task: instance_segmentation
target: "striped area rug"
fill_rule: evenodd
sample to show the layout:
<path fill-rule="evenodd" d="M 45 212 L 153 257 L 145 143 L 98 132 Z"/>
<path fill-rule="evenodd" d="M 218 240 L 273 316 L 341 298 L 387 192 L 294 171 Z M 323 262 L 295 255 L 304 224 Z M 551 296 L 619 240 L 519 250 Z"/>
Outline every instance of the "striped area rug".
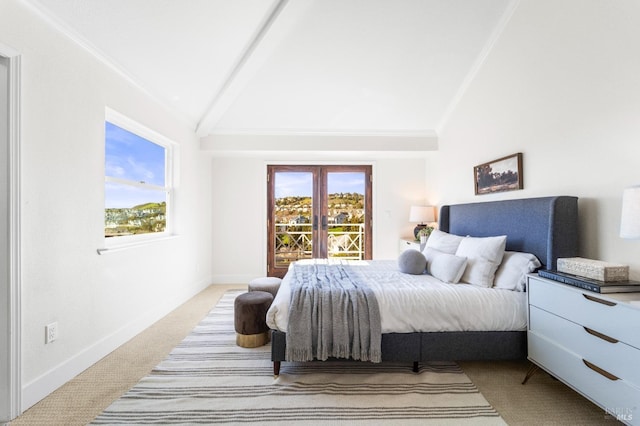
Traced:
<path fill-rule="evenodd" d="M 211 312 L 151 373 L 94 419 L 93 424 L 246 424 L 345 425 L 350 424 L 375 425 L 379 424 L 408 425 L 414 424 L 455 425 L 504 425 L 502 418 L 486 400 L 457 364 L 446 362 L 421 364 L 419 373 L 413 373 L 411 364 L 373 363 L 341 361 L 298 363 L 283 362 L 280 376 L 274 379 L 269 346 L 251 349 L 236 347 L 233 320 L 233 301 L 240 291 L 226 292 Z"/>

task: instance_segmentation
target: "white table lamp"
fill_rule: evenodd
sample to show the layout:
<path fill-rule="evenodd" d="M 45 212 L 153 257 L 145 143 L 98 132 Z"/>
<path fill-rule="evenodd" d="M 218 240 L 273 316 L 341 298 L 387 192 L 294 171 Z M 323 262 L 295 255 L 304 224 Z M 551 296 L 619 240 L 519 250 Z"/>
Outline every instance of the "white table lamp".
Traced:
<path fill-rule="evenodd" d="M 427 226 L 425 222 L 429 223 L 435 221 L 434 206 L 411 206 L 410 213 L 409 222 L 418 223 L 418 224 L 414 229 L 414 237 L 418 240 L 418 232 L 423 228 Z"/>
<path fill-rule="evenodd" d="M 626 188 L 623 193 L 620 232 L 620 237 L 630 239 L 640 239 L 640 185 Z"/>

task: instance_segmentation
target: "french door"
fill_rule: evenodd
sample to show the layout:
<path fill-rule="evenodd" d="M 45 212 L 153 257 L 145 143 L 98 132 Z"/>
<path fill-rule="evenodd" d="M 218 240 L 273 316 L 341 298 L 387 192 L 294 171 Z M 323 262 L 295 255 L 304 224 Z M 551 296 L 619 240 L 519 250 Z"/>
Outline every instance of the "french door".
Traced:
<path fill-rule="evenodd" d="M 370 259 L 372 254 L 371 222 L 372 202 L 372 181 L 371 166 L 363 165 L 268 165 L 268 188 L 268 244 L 267 275 L 272 276 L 283 277 L 291 262 L 302 259 L 317 258 Z"/>

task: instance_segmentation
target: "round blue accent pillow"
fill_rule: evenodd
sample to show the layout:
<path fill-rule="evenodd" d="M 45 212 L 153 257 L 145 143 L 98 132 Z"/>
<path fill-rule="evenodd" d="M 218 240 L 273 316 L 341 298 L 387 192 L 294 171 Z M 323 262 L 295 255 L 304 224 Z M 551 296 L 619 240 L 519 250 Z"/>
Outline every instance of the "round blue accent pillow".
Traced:
<path fill-rule="evenodd" d="M 400 271 L 404 273 L 416 275 L 420 275 L 424 273 L 427 265 L 427 261 L 424 255 L 418 250 L 408 249 L 401 253 L 398 259 L 398 266 Z"/>

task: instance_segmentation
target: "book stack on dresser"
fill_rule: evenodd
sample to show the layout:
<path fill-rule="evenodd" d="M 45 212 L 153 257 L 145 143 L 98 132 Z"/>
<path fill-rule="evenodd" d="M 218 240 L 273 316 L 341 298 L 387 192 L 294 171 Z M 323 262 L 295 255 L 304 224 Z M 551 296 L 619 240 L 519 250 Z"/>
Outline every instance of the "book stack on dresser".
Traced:
<path fill-rule="evenodd" d="M 539 276 L 598 293 L 607 293 L 640 292 L 640 281 L 630 281 L 628 278 L 629 269 L 627 265 L 614 264 L 596 260 L 575 257 L 573 258 L 559 258 L 557 261 L 557 270 L 539 270 Z"/>
<path fill-rule="evenodd" d="M 620 292 L 604 294 L 587 290 L 577 285 L 565 284 L 557 280 L 545 279 L 541 270 L 538 275 L 528 275 L 528 359 L 602 408 L 606 418 L 615 419 L 631 425 L 640 425 L 640 292 Z"/>

